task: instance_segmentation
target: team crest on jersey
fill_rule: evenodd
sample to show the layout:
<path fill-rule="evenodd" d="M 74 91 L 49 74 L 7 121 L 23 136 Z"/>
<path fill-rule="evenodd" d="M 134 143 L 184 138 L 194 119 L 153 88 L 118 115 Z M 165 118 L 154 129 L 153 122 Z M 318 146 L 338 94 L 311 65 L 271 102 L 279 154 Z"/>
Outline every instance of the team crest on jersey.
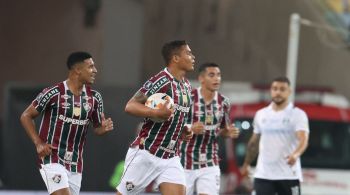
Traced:
<path fill-rule="evenodd" d="M 214 119 L 213 115 L 207 115 L 205 119 L 205 123 L 206 125 L 210 125 L 213 124 Z"/>
<path fill-rule="evenodd" d="M 91 105 L 90 103 L 83 103 L 83 107 L 86 112 L 89 112 L 90 111 L 92 106 Z"/>
<path fill-rule="evenodd" d="M 73 108 L 73 112 L 74 116 L 75 116 L 79 117 L 81 113 L 81 108 L 79 107 L 74 106 Z"/>
<path fill-rule="evenodd" d="M 61 179 L 61 175 L 57 174 L 52 177 L 53 182 L 58 183 L 60 183 Z"/>
<path fill-rule="evenodd" d="M 148 81 L 144 84 L 144 88 L 147 90 L 151 89 L 153 85 L 154 84 L 150 81 Z"/>
<path fill-rule="evenodd" d="M 135 186 L 132 182 L 128 181 L 126 183 L 126 187 L 127 191 L 132 191 L 135 187 Z"/>
<path fill-rule="evenodd" d="M 216 111 L 215 114 L 215 116 L 218 120 L 221 116 L 221 112 L 220 111 Z"/>

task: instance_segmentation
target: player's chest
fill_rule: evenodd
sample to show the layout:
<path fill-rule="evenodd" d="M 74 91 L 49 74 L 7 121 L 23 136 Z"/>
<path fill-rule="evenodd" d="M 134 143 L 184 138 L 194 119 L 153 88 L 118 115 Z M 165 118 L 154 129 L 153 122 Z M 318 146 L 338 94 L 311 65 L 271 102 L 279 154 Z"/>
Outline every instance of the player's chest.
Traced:
<path fill-rule="evenodd" d="M 184 83 L 173 82 L 172 86 L 171 91 L 173 95 L 173 97 L 174 103 L 180 106 L 188 107 L 192 104 L 191 95 L 191 88 L 188 84 Z"/>
<path fill-rule="evenodd" d="M 76 96 L 72 94 L 66 93 L 64 94 L 60 94 L 56 102 L 54 102 L 53 108 L 57 110 L 58 113 L 75 118 L 86 118 L 91 115 L 92 110 L 93 106 L 93 100 L 91 96 L 88 96 L 84 94 L 80 96 Z"/>
<path fill-rule="evenodd" d="M 206 104 L 203 99 L 199 99 L 198 101 L 194 102 L 194 116 L 197 118 L 206 125 L 212 125 L 216 123 L 222 119 L 223 115 L 223 105 L 220 104 L 216 101 L 211 102 L 210 104 Z"/>
<path fill-rule="evenodd" d="M 262 131 L 267 132 L 280 132 L 293 131 L 294 127 L 294 121 L 293 117 L 289 114 L 280 114 L 278 115 L 271 114 L 264 116 L 257 122 L 259 122 L 258 126 L 259 125 Z"/>

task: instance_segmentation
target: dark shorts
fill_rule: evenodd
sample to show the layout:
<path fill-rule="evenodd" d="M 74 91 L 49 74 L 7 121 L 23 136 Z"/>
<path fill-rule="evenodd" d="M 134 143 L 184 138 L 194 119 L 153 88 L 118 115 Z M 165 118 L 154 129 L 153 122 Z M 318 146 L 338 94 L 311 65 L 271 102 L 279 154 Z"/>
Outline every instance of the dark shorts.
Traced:
<path fill-rule="evenodd" d="M 299 180 L 271 180 L 255 178 L 254 181 L 254 188 L 255 194 L 253 193 L 255 195 L 301 195 L 300 184 Z"/>

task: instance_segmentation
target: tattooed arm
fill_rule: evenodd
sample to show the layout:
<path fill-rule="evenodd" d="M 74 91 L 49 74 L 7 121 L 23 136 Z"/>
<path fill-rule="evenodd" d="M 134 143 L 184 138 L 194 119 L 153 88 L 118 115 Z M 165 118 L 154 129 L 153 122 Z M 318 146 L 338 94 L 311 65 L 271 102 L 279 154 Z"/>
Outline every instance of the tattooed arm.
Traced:
<path fill-rule="evenodd" d="M 248 143 L 247 151 L 243 165 L 241 169 L 241 172 L 242 176 L 247 176 L 249 173 L 249 167 L 253 160 L 257 157 L 259 150 L 259 148 L 260 134 L 253 133 L 253 134 Z"/>
<path fill-rule="evenodd" d="M 162 106 L 158 109 L 152 109 L 144 105 L 148 97 L 139 91 L 128 101 L 128 102 L 125 108 L 125 112 L 135 116 L 142 117 L 152 118 L 152 117 L 164 119 L 168 119 L 171 115 L 172 114 L 172 110 L 171 110 L 166 107 L 169 102 Z"/>

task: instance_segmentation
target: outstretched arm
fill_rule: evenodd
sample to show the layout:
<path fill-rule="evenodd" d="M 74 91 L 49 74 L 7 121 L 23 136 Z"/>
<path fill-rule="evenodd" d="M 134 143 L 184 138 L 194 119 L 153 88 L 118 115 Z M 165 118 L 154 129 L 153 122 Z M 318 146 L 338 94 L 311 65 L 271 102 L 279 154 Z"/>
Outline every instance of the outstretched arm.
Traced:
<path fill-rule="evenodd" d="M 290 165 L 294 165 L 297 159 L 303 154 L 306 149 L 308 145 L 308 132 L 304 131 L 297 131 L 296 133 L 299 143 L 296 149 L 293 153 L 288 156 L 287 157 L 287 163 Z"/>
<path fill-rule="evenodd" d="M 153 109 L 148 107 L 144 105 L 148 97 L 139 91 L 128 101 L 124 111 L 132 115 L 140 117 L 153 118 L 151 117 L 160 118 L 166 120 L 171 116 L 173 111 L 172 110 L 167 108 L 167 104 L 169 104 L 169 100 L 162 106 L 158 109 Z"/>
<path fill-rule="evenodd" d="M 249 167 L 253 160 L 257 157 L 259 150 L 259 148 L 260 134 L 254 133 L 253 134 L 248 143 L 247 151 L 243 165 L 241 169 L 241 173 L 243 176 L 247 176 L 249 173 Z"/>
<path fill-rule="evenodd" d="M 40 158 L 44 157 L 51 154 L 52 150 L 52 149 L 56 149 L 55 147 L 42 141 L 37 132 L 36 129 L 35 125 L 34 120 L 40 113 L 31 105 L 29 105 L 25 111 L 22 114 L 20 118 L 21 123 L 25 130 L 27 134 L 35 145 L 37 152 Z"/>

